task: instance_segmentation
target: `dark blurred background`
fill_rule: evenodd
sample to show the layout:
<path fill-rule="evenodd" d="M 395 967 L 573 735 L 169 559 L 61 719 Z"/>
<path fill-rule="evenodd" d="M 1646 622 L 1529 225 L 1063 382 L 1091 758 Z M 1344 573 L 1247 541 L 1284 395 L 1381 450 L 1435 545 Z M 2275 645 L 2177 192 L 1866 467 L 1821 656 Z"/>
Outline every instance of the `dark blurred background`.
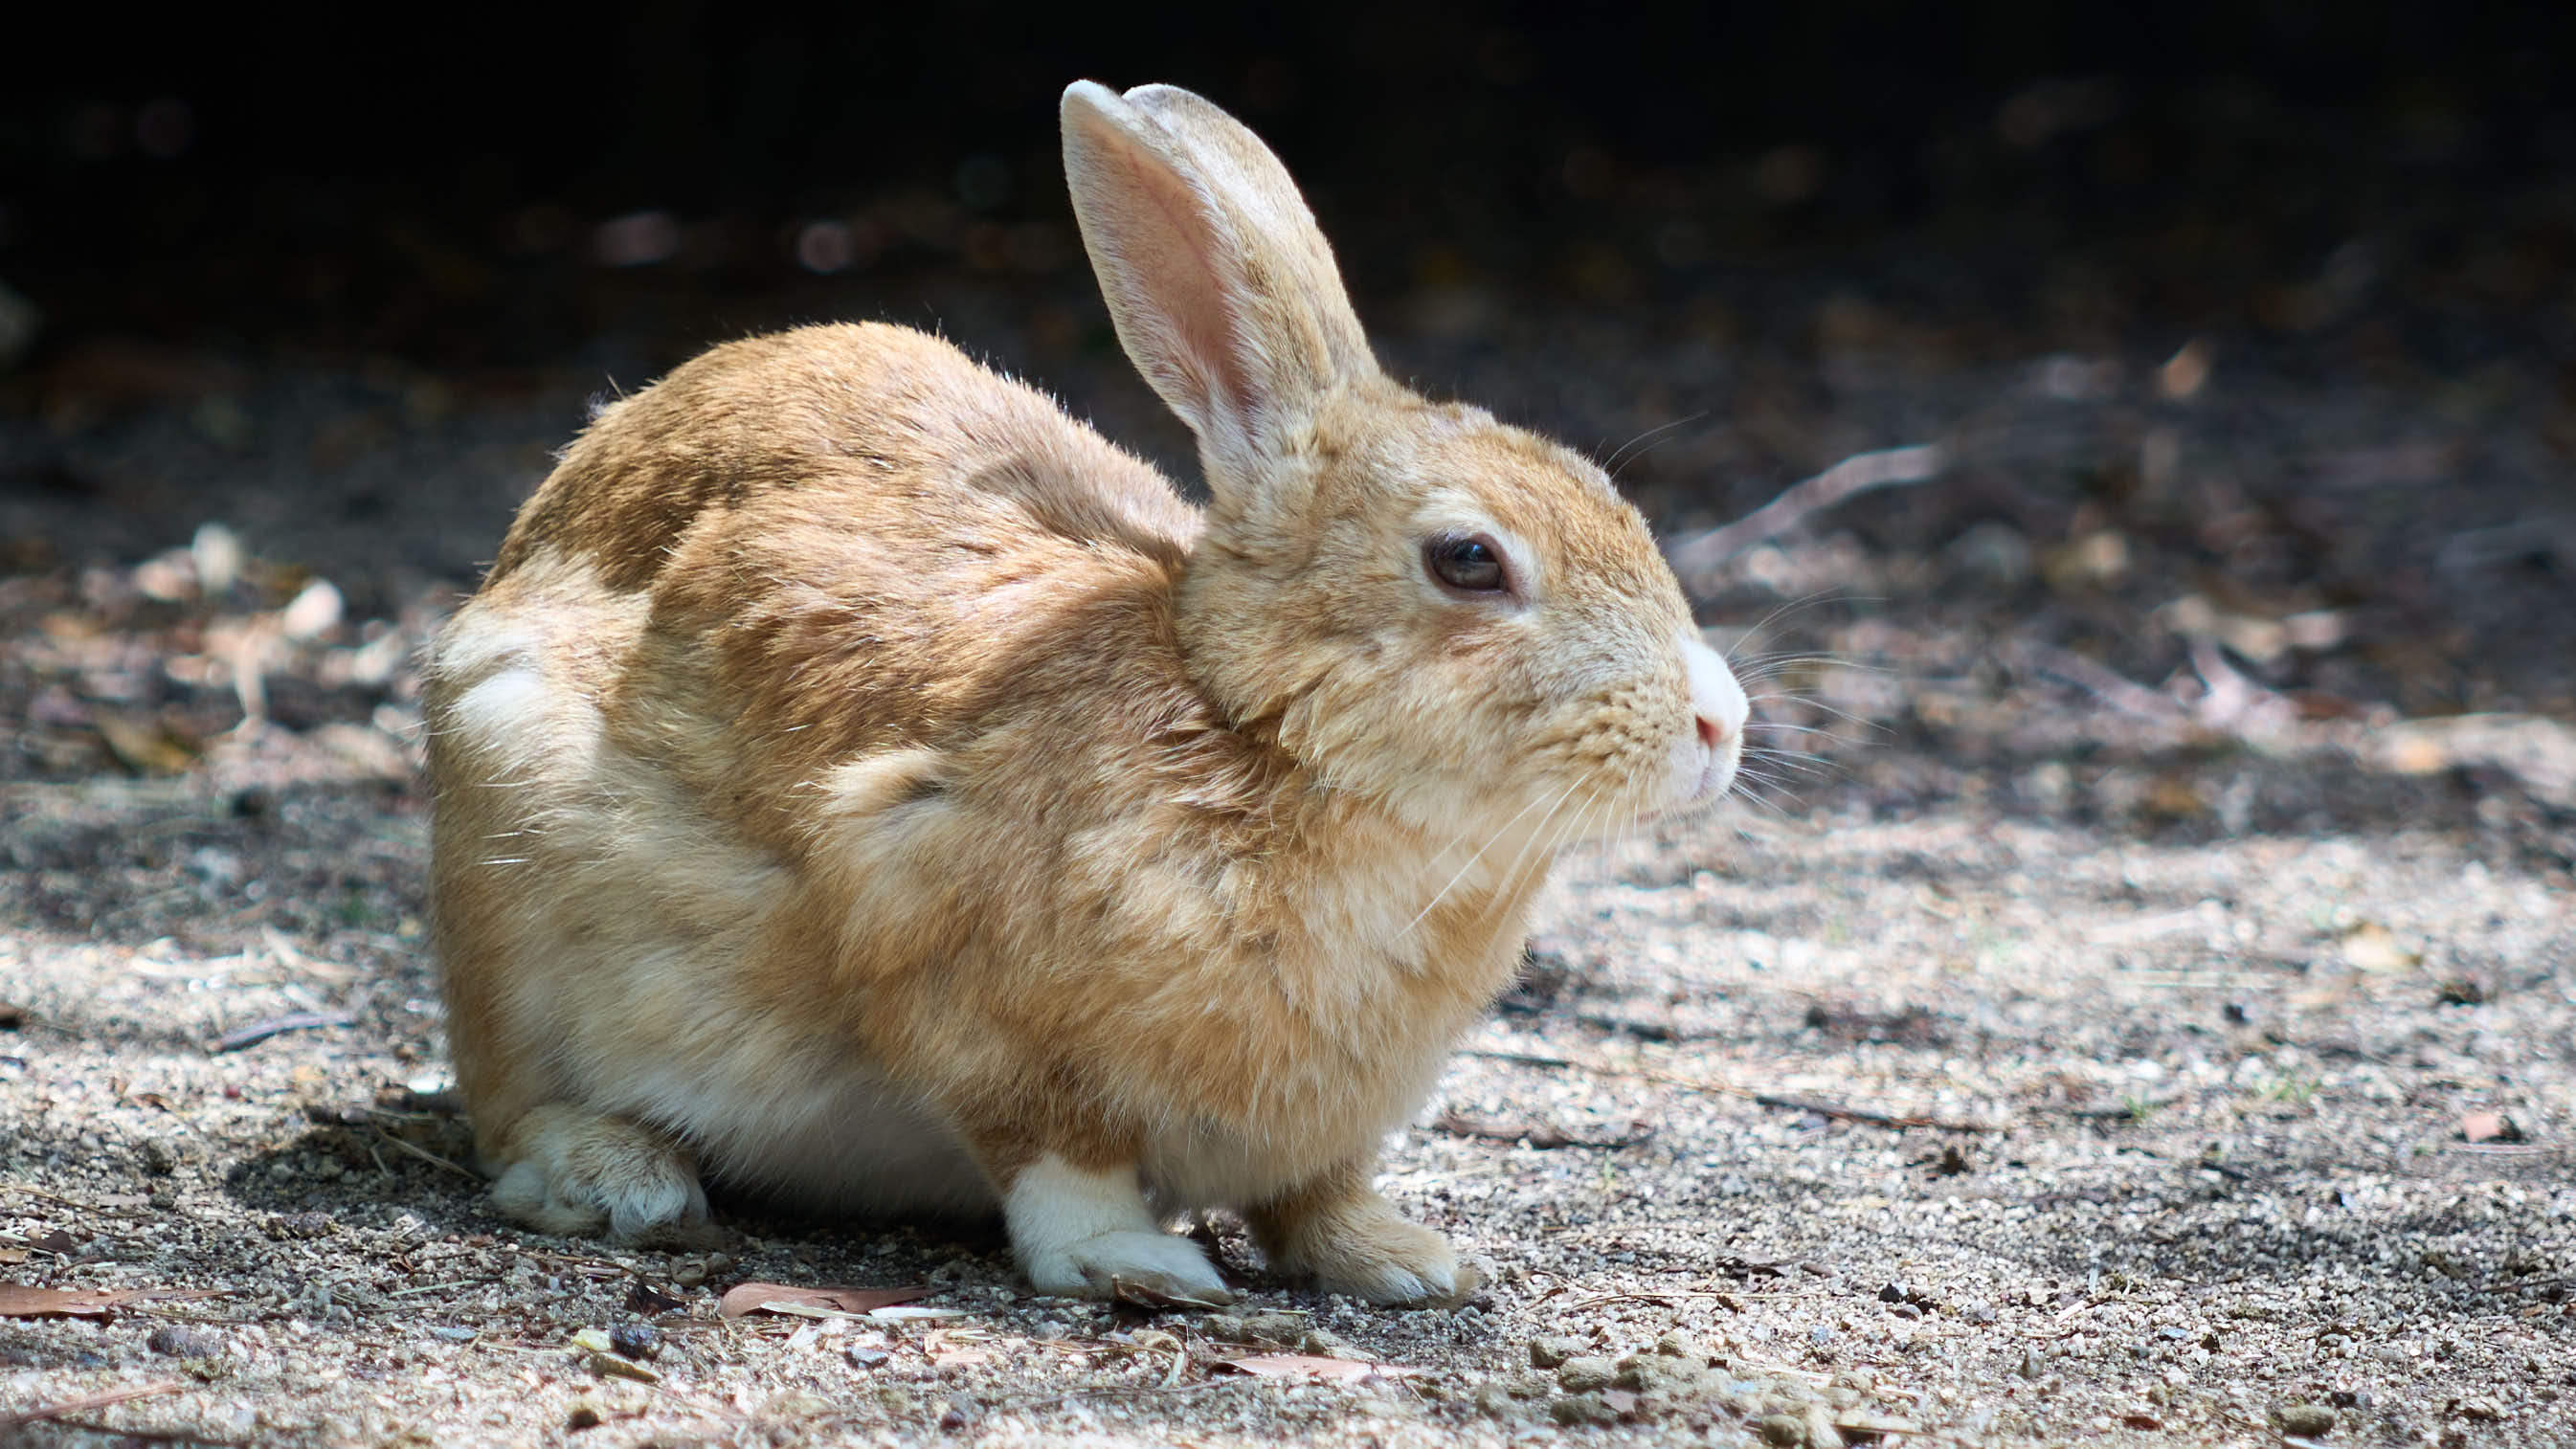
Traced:
<path fill-rule="evenodd" d="M 1925 253 L 1899 276 L 1855 275 L 1856 285 L 1922 286 L 1942 306 L 1990 305 L 2018 324 L 2036 276 L 2086 256 L 2120 270 L 2093 303 L 2105 328 L 2297 328 L 2310 304 L 2265 289 L 2315 279 L 2343 245 L 2394 227 L 2408 252 L 2373 265 L 2485 267 L 2470 284 L 2537 303 L 2568 243 L 2564 216 L 2518 215 L 2516 197 L 2576 163 L 2564 78 L 2576 16 L 2564 5 L 1953 4 L 1427 6 L 1168 7 L 1161 16 L 1022 4 L 856 5 L 789 22 L 770 8 L 672 4 L 452 12 L 101 13 L 80 39 L 24 51 L 0 109 L 0 273 L 45 309 L 53 346 L 108 329 L 200 343 L 381 350 L 452 366 L 543 361 L 647 315 L 704 335 L 759 314 L 853 294 L 896 298 L 903 275 L 935 269 L 1046 273 L 1076 262 L 1054 153 L 1053 102 L 1069 77 L 1181 82 L 1238 111 L 1292 160 L 1369 298 L 1470 278 L 1615 306 L 1683 303 L 1748 268 L 1815 268 L 1843 250 L 1901 241 Z"/>
<path fill-rule="evenodd" d="M 2212 723 L 2211 699 L 2253 699 L 2313 719 L 2531 709 L 2576 718 L 2576 273 L 2576 6 L 1880 3 L 1437 7 L 1391 0 L 1355 7 L 847 6 L 798 21 L 765 6 L 53 14 L 0 87 L 0 566 L 114 616 L 89 569 L 130 567 L 221 523 L 253 553 L 338 582 L 351 618 L 389 618 L 467 584 L 592 397 L 638 386 L 713 340 L 796 322 L 874 316 L 942 330 L 1186 477 L 1189 445 L 1118 356 L 1064 201 L 1052 112 L 1070 78 L 1197 88 L 1269 137 L 1307 187 L 1391 368 L 1435 393 L 1468 396 L 1602 455 L 1667 536 L 1686 540 L 1850 454 L 1931 442 L 1950 459 L 1940 478 L 1852 500 L 1689 580 L 1712 621 L 1751 620 L 1790 600 L 1839 599 L 1821 645 L 1921 678 L 1968 671 L 2021 640 L 2066 666 L 2017 674 L 2094 698 L 2125 678 Z"/>

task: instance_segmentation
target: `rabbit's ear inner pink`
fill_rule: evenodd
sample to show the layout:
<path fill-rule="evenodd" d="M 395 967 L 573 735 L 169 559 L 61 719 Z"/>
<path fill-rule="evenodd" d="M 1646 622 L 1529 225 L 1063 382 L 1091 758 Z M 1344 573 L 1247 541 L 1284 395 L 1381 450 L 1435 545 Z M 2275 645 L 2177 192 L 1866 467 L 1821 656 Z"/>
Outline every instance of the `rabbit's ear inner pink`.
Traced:
<path fill-rule="evenodd" d="M 1064 95 L 1061 110 L 1066 171 L 1078 222 L 1124 348 L 1149 383 L 1217 458 L 1249 462 L 1260 453 L 1267 433 L 1298 415 L 1335 384 L 1376 370 L 1326 243 L 1285 170 L 1250 131 L 1198 96 L 1169 86 L 1143 86 L 1122 96 L 1091 82 L 1077 82 Z"/>

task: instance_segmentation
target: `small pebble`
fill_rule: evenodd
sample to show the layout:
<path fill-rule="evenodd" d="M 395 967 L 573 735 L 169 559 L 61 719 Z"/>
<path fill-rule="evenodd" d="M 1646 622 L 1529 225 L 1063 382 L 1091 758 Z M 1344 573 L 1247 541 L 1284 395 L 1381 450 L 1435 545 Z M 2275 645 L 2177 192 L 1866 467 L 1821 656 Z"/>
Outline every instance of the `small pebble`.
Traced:
<path fill-rule="evenodd" d="M 1996 1319 L 1996 1310 L 1990 1302 L 1978 1301 L 1966 1305 L 1961 1312 L 1962 1318 L 1969 1323 L 1979 1325 L 1991 1325 Z"/>
<path fill-rule="evenodd" d="M 1659 1337 L 1653 1346 L 1656 1354 L 1682 1359 L 1703 1365 L 1713 1364 L 1719 1360 L 1719 1355 L 1706 1344 L 1674 1332 L 1668 1332 Z"/>
<path fill-rule="evenodd" d="M 596 1407 L 586 1402 L 577 1402 L 568 1413 L 566 1423 L 568 1429 L 578 1431 L 597 1427 L 602 1421 L 602 1416 Z"/>
<path fill-rule="evenodd" d="M 186 1324 L 167 1324 L 155 1329 L 147 1339 L 147 1347 L 155 1354 L 186 1359 L 213 1357 L 222 1354 L 226 1347 L 225 1341 L 216 1334 Z"/>
<path fill-rule="evenodd" d="M 702 1262 L 690 1261 L 681 1264 L 672 1271 L 671 1280 L 675 1285 L 686 1288 L 693 1288 L 703 1285 L 709 1277 L 709 1270 Z"/>
<path fill-rule="evenodd" d="M 1891 1304 L 1906 1302 L 1912 1295 L 1907 1285 L 1900 1280 L 1887 1283 L 1879 1289 L 1877 1295 L 1880 1301 Z"/>
<path fill-rule="evenodd" d="M 1550 1405 L 1550 1415 L 1558 1424 L 1570 1427 L 1585 1426 L 1603 1426 L 1617 1423 L 1620 1413 L 1598 1392 L 1583 1392 L 1559 1398 Z"/>
<path fill-rule="evenodd" d="M 1611 1359 L 1598 1356 L 1585 1356 L 1566 1360 L 1558 1367 L 1557 1376 L 1560 1386 L 1570 1393 L 1582 1393 L 1606 1388 L 1612 1384 L 1617 1370 Z"/>
<path fill-rule="evenodd" d="M 1541 1369 L 1555 1369 L 1572 1359 L 1582 1356 L 1589 1347 L 1588 1341 L 1575 1337 L 1541 1337 L 1530 1340 L 1528 1347 L 1531 1366 Z"/>
<path fill-rule="evenodd" d="M 972 1428 L 980 1417 L 980 1411 L 973 1401 L 962 1397 L 951 1399 L 940 1417 L 939 1426 L 942 1431 L 953 1433 L 963 1432 Z"/>
<path fill-rule="evenodd" d="M 651 1359 L 657 1355 L 662 1343 L 662 1334 L 647 1324 L 629 1322 L 619 1324 L 609 1332 L 609 1346 L 615 1352 L 627 1358 L 638 1360 Z"/>
<path fill-rule="evenodd" d="M 1761 1419 L 1756 1427 L 1765 1442 L 1783 1449 L 1792 1449 L 1805 1444 L 1807 1435 L 1803 1417 L 1787 1414 L 1771 1414 Z"/>
<path fill-rule="evenodd" d="M 2330 1432 L 2336 1421 L 2333 1411 L 2322 1406 L 2310 1404 L 2292 1404 L 2277 1410 L 2280 1427 L 2284 1434 L 2306 1438 L 2320 1437 Z"/>
<path fill-rule="evenodd" d="M 1297 1342 L 1298 1351 L 1309 1355 L 1363 1362 L 1371 1360 L 1372 1355 L 1328 1330 L 1314 1329 L 1306 1332 Z"/>
<path fill-rule="evenodd" d="M 1302 1315 L 1290 1313 L 1267 1313 L 1249 1316 L 1242 1320 L 1242 1330 L 1253 1339 L 1285 1345 L 1297 1344 L 1308 1332 L 1308 1319 Z"/>
<path fill-rule="evenodd" d="M 864 1369 L 876 1369 L 888 1362 L 889 1354 L 880 1348 L 854 1344 L 847 1349 L 847 1357 L 854 1366 Z"/>

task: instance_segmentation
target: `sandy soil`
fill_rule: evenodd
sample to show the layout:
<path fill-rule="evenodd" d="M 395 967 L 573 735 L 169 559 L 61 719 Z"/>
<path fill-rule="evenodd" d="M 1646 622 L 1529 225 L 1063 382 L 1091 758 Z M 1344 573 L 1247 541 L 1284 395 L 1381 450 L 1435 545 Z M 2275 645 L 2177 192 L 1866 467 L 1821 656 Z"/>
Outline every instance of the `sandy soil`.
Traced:
<path fill-rule="evenodd" d="M 1030 1298 L 989 1228 L 796 1222 L 732 1201 L 722 1252 L 630 1252 L 518 1233 L 491 1214 L 447 1112 L 433 969 L 421 942 L 425 823 L 408 652 L 489 550 L 600 372 L 466 377 L 88 351 L 0 391 L 0 862 L 0 1439 L 42 1444 L 1506 1443 L 1567 1434 L 1602 1443 L 2576 1443 L 2576 661 L 2564 644 L 2576 549 L 2564 480 L 2565 403 L 2530 356 L 2435 386 L 2417 374 L 2319 375 L 2165 342 L 2063 352 L 1966 339 L 1818 283 L 1753 279 L 1814 356 L 1771 348 L 1756 310 L 1640 338 L 1449 288 L 1390 311 L 1401 366 L 1595 444 L 1710 411 L 1623 464 L 1623 478 L 1676 535 L 1720 521 L 1845 451 L 1940 440 L 1958 461 L 1938 483 L 1853 501 L 1694 581 L 1765 702 L 1756 799 L 1704 829 L 1570 855 L 1531 944 L 1529 971 L 1388 1150 L 1387 1190 L 1483 1261 L 1488 1285 L 1459 1309 L 1381 1313 L 1266 1279 L 1232 1225 L 1211 1225 L 1247 1295 L 1226 1313 L 1163 1313 Z M 1006 299 L 958 294 L 940 315 L 1168 458 L 1173 438 L 1109 353 L 1012 329 Z M 718 1315 L 719 1294 L 744 1282 L 926 1288 L 903 1316 Z M 1598 359 L 1559 387 L 1495 361 L 1563 345 Z"/>

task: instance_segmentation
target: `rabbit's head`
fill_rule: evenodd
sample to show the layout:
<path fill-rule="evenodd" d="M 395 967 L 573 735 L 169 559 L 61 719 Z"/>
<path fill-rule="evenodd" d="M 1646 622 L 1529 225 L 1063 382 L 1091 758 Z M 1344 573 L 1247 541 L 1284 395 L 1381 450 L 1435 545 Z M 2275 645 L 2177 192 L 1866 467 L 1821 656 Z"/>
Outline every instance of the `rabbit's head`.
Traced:
<path fill-rule="evenodd" d="M 1196 434 L 1212 502 L 1182 582 L 1178 627 L 1190 670 L 1239 727 L 1274 726 L 1280 744 L 1336 788 L 1363 793 L 1427 832 L 1571 840 L 1714 798 L 1728 787 L 1740 754 L 1746 699 L 1724 663 L 1700 641 L 1679 586 L 1640 518 L 1590 460 L 1467 406 L 1429 403 L 1381 374 L 1347 298 L 1329 248 L 1285 169 L 1252 133 L 1200 96 L 1164 85 L 1118 93 L 1078 82 L 1061 105 L 1067 172 L 1083 235 L 1124 346 L 1148 381 Z"/>

